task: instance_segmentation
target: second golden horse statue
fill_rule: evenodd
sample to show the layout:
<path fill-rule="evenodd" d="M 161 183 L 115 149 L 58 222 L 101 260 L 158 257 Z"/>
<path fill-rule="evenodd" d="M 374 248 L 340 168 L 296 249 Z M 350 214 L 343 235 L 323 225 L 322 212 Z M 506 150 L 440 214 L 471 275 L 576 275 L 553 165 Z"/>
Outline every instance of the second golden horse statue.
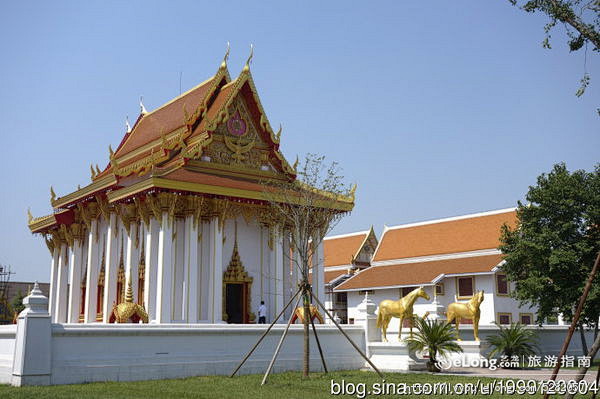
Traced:
<path fill-rule="evenodd" d="M 459 326 L 461 318 L 473 320 L 473 327 L 474 337 L 476 341 L 480 341 L 478 334 L 478 327 L 480 316 L 480 306 L 484 298 L 484 291 L 482 290 L 473 295 L 469 301 L 465 303 L 457 302 L 450 303 L 447 308 L 447 324 L 455 322 L 456 328 L 457 340 L 461 341 L 459 334 Z"/>
<path fill-rule="evenodd" d="M 311 320 L 317 319 L 319 323 L 323 324 L 324 320 L 317 308 L 312 303 L 309 307 L 310 317 L 311 315 Z M 299 307 L 295 309 L 295 310 L 290 323 L 293 324 L 297 321 L 295 320 L 300 320 L 301 324 L 305 323 L 304 322 L 304 309 L 303 307 Z"/>
<path fill-rule="evenodd" d="M 399 326 L 399 332 L 398 336 L 400 340 L 401 338 L 402 325 L 405 318 L 412 321 L 413 315 L 413 306 L 415 301 L 420 297 L 429 300 L 430 298 L 424 290 L 422 286 L 415 289 L 399 300 L 384 300 L 380 302 L 377 319 L 377 327 L 382 329 L 382 341 L 387 342 L 386 332 L 392 317 L 396 317 L 400 319 Z M 411 322 L 410 333 L 412 336 L 412 324 Z"/>

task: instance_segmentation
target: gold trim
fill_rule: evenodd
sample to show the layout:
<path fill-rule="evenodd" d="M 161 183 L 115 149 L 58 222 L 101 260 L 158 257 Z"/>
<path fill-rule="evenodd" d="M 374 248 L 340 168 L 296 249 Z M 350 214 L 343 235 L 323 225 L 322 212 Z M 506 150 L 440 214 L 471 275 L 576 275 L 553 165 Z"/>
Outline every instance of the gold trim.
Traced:
<path fill-rule="evenodd" d="M 121 200 L 139 192 L 153 188 L 160 188 L 206 194 L 218 195 L 265 201 L 269 201 L 272 196 L 265 196 L 264 192 L 233 188 L 229 188 L 198 183 L 183 182 L 156 177 L 149 177 L 149 178 L 125 188 L 108 193 L 108 198 L 111 203 Z M 314 206 L 344 211 L 352 211 L 354 204 L 352 203 L 333 200 L 326 200 L 316 201 Z M 300 204 L 301 198 L 291 201 L 292 204 Z"/>
<path fill-rule="evenodd" d="M 97 191 L 102 189 L 107 188 L 117 183 L 117 179 L 114 175 L 110 174 L 97 180 L 86 186 L 62 197 L 60 197 L 55 200 L 51 202 L 52 208 L 61 208 L 70 203 L 80 198 L 88 196 L 93 193 Z"/>
<path fill-rule="evenodd" d="M 256 180 L 261 180 L 265 179 L 285 181 L 288 180 L 281 175 L 271 171 L 265 171 L 258 169 L 246 167 L 239 165 L 215 164 L 215 163 L 196 160 L 190 160 L 184 169 L 196 172 L 205 173 L 230 177 L 254 178 Z"/>
<path fill-rule="evenodd" d="M 32 218 L 32 220 L 28 222 L 28 226 L 31 232 L 34 233 L 54 225 L 58 222 L 55 217 L 55 213 L 50 215 L 44 216 L 36 218 Z"/>

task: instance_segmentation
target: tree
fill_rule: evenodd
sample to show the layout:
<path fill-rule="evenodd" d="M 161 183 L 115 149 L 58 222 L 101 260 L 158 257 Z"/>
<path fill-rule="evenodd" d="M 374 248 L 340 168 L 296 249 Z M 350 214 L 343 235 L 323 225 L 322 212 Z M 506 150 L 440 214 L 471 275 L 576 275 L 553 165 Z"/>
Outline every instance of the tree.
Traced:
<path fill-rule="evenodd" d="M 405 340 L 411 350 L 416 350 L 420 351 L 427 350 L 429 357 L 427 364 L 428 371 L 437 372 L 441 371 L 438 362 L 438 356 L 443 356 L 452 352 L 463 352 L 462 348 L 455 342 L 456 332 L 451 324 L 436 320 L 428 320 L 424 317 L 414 317 L 414 321 L 417 332 Z"/>
<path fill-rule="evenodd" d="M 600 247 L 600 164 L 590 173 L 580 169 L 570 174 L 565 163 L 554 165 L 551 172 L 538 177 L 536 186 L 530 186 L 526 196 L 527 204 L 518 202 L 517 212 L 518 224 L 514 229 L 506 225 L 502 226 L 500 250 L 504 253 L 506 263 L 502 266 L 509 279 L 517 285 L 511 295 L 523 303 L 537 306 L 537 320 L 540 324 L 548 318 L 561 313 L 566 320 L 571 320 L 585 283 Z M 594 327 L 597 334 L 600 314 L 600 284 L 594 284 L 584 305 L 579 324 L 580 329 L 585 324 Z"/>
<path fill-rule="evenodd" d="M 297 270 L 300 276 L 298 291 L 271 324 L 233 372 L 231 376 L 235 375 L 240 368 L 257 347 L 293 300 L 299 295 L 298 302 L 302 299 L 303 305 L 304 346 L 303 361 L 303 377 L 309 377 L 309 328 L 311 324 L 324 368 L 327 372 L 325 361 L 316 330 L 310 316 L 312 299 L 316 302 L 314 308 L 320 308 L 334 324 L 340 332 L 381 377 L 383 376 L 373 363 L 343 330 L 312 291 L 310 280 L 311 260 L 322 263 L 323 259 L 318 259 L 314 251 L 318 249 L 324 238 L 346 213 L 353 209 L 356 186 L 350 187 L 345 185 L 337 163 L 333 162 L 327 165 L 323 156 L 308 154 L 300 169 L 297 169 L 298 160 L 294 166 L 297 176 L 288 180 L 274 178 L 263 181 L 263 196 L 269 205 L 267 212 L 271 222 L 271 228 L 289 236 L 293 255 L 285 254 Z M 292 318 L 290 318 L 261 383 L 265 383 L 287 333 Z"/>
<path fill-rule="evenodd" d="M 492 357 L 497 354 L 501 354 L 510 358 L 513 356 L 517 356 L 522 357 L 536 354 L 536 347 L 537 335 L 534 330 L 525 329 L 523 325 L 519 323 L 511 323 L 508 327 L 497 324 L 500 329 L 498 333 L 488 337 L 487 341 L 493 349 L 490 351 L 489 356 Z"/>
<path fill-rule="evenodd" d="M 336 162 L 325 165 L 325 156 L 319 156 L 308 153 L 302 165 L 297 172 L 297 180 L 289 182 L 273 181 L 264 181 L 267 197 L 276 219 L 282 227 L 286 226 L 291 230 L 290 239 L 294 254 L 292 261 L 301 277 L 302 299 L 304 311 L 304 315 L 309 315 L 312 301 L 310 296 L 311 288 L 309 282 L 310 265 L 314 250 L 318 248 L 324 238 L 347 212 L 340 208 L 338 202 L 345 197 L 354 197 L 351 189 L 343 183 L 343 177 Z M 309 373 L 309 329 L 310 317 L 304 317 L 304 343 L 303 376 L 307 377 Z"/>
<path fill-rule="evenodd" d="M 19 315 L 21 311 L 25 309 L 25 307 L 23 303 L 23 300 L 26 296 L 20 289 L 17 294 L 13 299 L 11 304 L 13 312 L 18 316 Z"/>
<path fill-rule="evenodd" d="M 587 58 L 587 45 L 592 44 L 592 51 L 596 52 L 600 51 L 600 1 L 596 0 L 531 0 L 527 1 L 508 0 L 514 5 L 518 6 L 525 11 L 530 13 L 541 12 L 547 15 L 551 20 L 543 27 L 546 35 L 543 41 L 543 48 L 551 48 L 550 40 L 551 32 L 555 27 L 559 23 L 563 25 L 566 31 L 568 38 L 568 44 L 571 52 L 585 48 Z M 581 85 L 575 94 L 580 97 L 584 92 L 590 81 L 590 77 L 586 70 L 584 70 L 584 75 L 581 81 Z"/>

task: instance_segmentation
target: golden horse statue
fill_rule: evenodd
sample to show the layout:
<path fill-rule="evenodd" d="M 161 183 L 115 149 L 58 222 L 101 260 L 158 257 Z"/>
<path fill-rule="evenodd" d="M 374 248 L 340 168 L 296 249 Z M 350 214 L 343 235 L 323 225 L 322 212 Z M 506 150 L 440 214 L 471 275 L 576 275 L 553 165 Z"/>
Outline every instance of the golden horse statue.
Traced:
<path fill-rule="evenodd" d="M 130 281 L 127 289 L 125 301 L 117 305 L 113 304 L 113 309 L 109 321 L 111 323 L 126 323 L 130 321 L 137 324 L 141 319 L 143 323 L 148 323 L 148 315 L 143 306 L 133 302 L 133 294 L 131 285 L 131 281 Z"/>
<path fill-rule="evenodd" d="M 298 319 L 303 325 L 304 321 L 304 307 L 302 306 L 296 308 L 293 315 L 291 320 L 291 324 L 294 324 Z M 315 306 L 311 304 L 309 308 L 310 315 L 312 320 L 317 319 L 321 324 L 325 323 L 323 318 L 316 307 L 317 306 Z"/>
<path fill-rule="evenodd" d="M 461 340 L 459 336 L 459 326 L 461 318 L 473 320 L 473 325 L 474 337 L 476 341 L 480 341 L 478 334 L 478 326 L 480 318 L 480 306 L 484 298 L 484 291 L 482 290 L 475 293 L 467 303 L 456 302 L 450 303 L 447 308 L 447 323 L 449 324 L 454 321 L 456 326 L 457 340 Z"/>
<path fill-rule="evenodd" d="M 424 290 L 422 286 L 412 291 L 404 297 L 396 301 L 392 300 L 384 300 L 380 302 L 378 311 L 377 322 L 377 327 L 382 329 L 382 342 L 388 342 L 386 334 L 391 318 L 396 317 L 400 319 L 398 338 L 401 339 L 402 326 L 404 319 L 413 319 L 413 306 L 415 301 L 420 297 L 429 300 L 430 298 Z M 412 325 L 411 323 L 410 333 L 412 336 Z"/>

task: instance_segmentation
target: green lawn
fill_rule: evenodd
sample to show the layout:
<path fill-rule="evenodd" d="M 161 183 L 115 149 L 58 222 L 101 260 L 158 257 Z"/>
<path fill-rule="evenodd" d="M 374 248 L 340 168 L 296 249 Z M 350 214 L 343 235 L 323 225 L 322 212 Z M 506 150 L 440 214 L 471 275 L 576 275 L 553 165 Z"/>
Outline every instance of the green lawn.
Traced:
<path fill-rule="evenodd" d="M 7 386 L 0 386 L 0 398 L 145 398 L 178 398 L 274 398 L 330 398 L 331 379 L 338 383 L 342 382 L 365 383 L 368 390 L 371 383 L 382 382 L 374 372 L 342 371 L 328 374 L 314 373 L 309 380 L 302 380 L 299 372 L 292 372 L 272 375 L 266 386 L 260 387 L 261 375 L 240 376 L 231 379 L 223 376 L 197 377 L 183 379 L 129 382 L 94 383 L 45 387 L 28 387 L 18 388 Z M 432 383 L 441 382 L 474 384 L 479 379 L 483 383 L 491 383 L 495 379 L 424 374 L 404 374 L 386 373 L 386 383 Z M 432 395 L 428 397 L 444 397 L 451 396 L 463 398 L 482 397 L 475 395 Z M 518 394 L 501 396 L 496 394 L 485 397 L 496 398 L 519 398 Z M 381 395 L 372 397 L 415 397 L 417 396 Z M 354 394 L 340 397 L 358 397 Z"/>

